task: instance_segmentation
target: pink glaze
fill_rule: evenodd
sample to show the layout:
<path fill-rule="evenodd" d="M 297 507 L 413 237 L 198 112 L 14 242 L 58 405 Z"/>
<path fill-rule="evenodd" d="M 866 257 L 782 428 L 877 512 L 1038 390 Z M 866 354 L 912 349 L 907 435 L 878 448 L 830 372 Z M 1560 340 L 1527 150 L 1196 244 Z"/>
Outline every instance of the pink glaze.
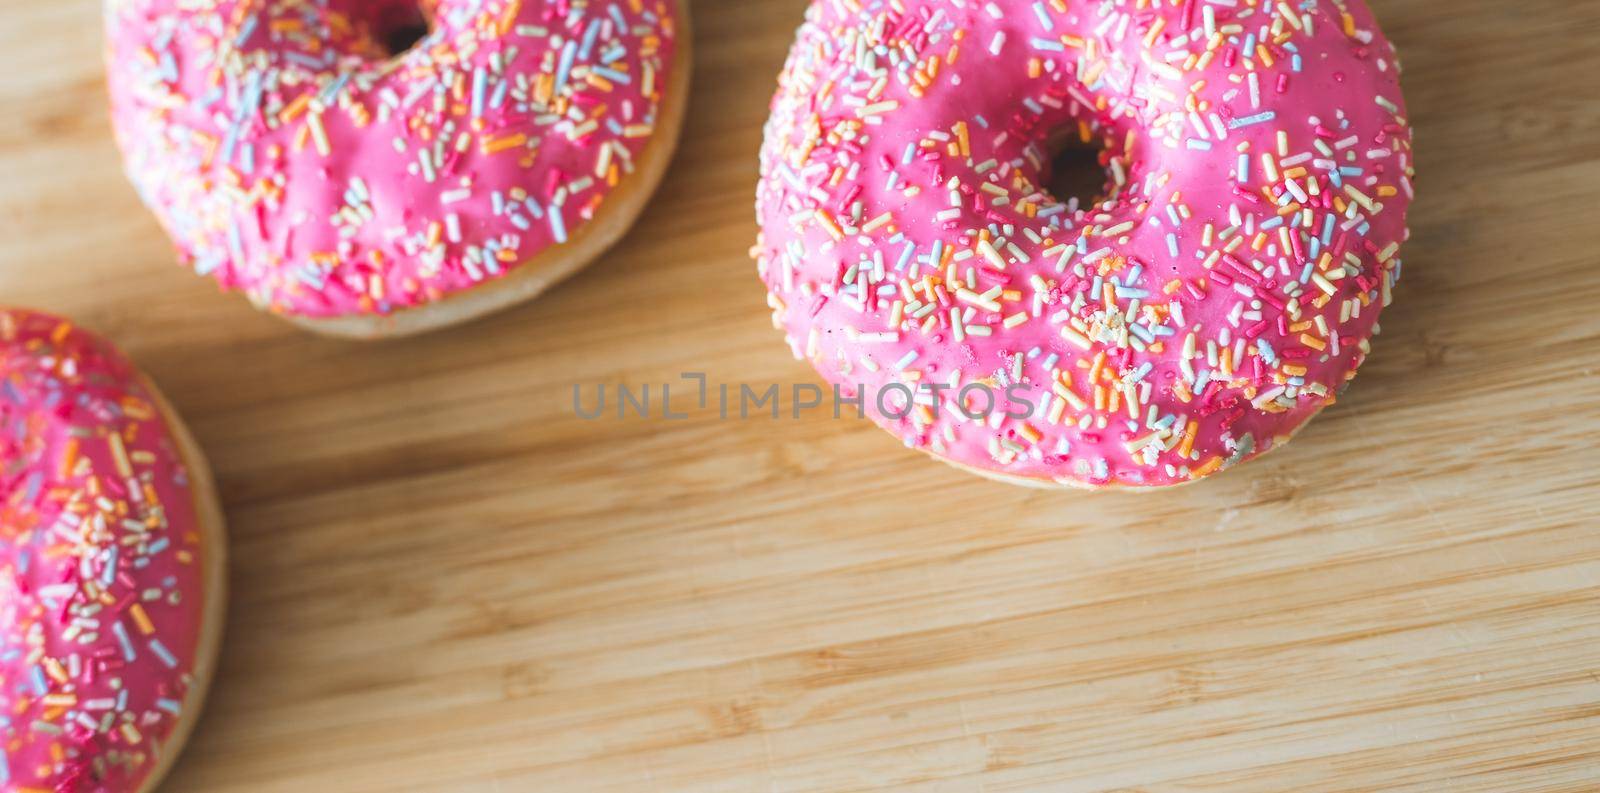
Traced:
<path fill-rule="evenodd" d="M 0 791 L 137 791 L 156 763 L 183 710 L 198 646 L 203 598 L 196 504 L 179 451 L 151 395 L 127 360 L 106 343 L 60 319 L 26 311 L 0 310 L 0 749 Z"/>
<path fill-rule="evenodd" d="M 676 0 L 108 0 L 106 18 L 113 120 L 132 181 L 194 269 L 280 313 L 312 317 L 383 313 L 427 303 L 492 280 L 577 232 L 628 174 L 653 133 L 674 52 Z M 431 18 L 431 33 L 396 58 L 380 43 L 398 29 Z"/>
<path fill-rule="evenodd" d="M 1361 0 L 1099 0 L 865 0 L 859 4 L 826 0 L 811 5 L 783 73 L 766 133 L 757 206 L 763 234 L 756 253 L 778 324 L 794 349 L 846 394 L 862 389 L 876 421 L 911 445 L 968 466 L 1007 475 L 1088 485 L 1162 486 L 1198 478 L 1268 450 L 1329 403 L 1362 362 L 1398 272 L 1413 168 L 1394 53 Z M 1099 142 L 1109 181 L 1104 202 L 1080 210 L 1047 194 L 1052 153 L 1063 137 Z M 981 389 L 958 390 L 982 382 L 996 397 L 992 412 Z"/>

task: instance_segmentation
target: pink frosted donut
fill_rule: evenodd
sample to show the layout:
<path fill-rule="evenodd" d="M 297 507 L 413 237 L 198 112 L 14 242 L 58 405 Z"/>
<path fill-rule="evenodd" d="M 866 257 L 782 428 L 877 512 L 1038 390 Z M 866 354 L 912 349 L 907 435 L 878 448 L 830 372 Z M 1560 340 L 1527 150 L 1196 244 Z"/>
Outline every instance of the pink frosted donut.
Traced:
<path fill-rule="evenodd" d="M 106 0 L 107 53 L 114 124 L 132 181 L 191 267 L 266 308 L 322 332 L 359 336 L 401 335 L 468 319 L 530 297 L 594 258 L 626 231 L 659 181 L 677 140 L 687 88 L 689 48 L 680 0 Z"/>
<path fill-rule="evenodd" d="M 116 349 L 61 319 L 37 313 L 0 309 L 0 791 L 143 791 L 154 787 L 178 753 L 197 715 L 211 674 L 223 615 L 224 545 L 221 520 L 205 463 L 162 398 Z"/>
<path fill-rule="evenodd" d="M 766 132 L 757 208 L 763 233 L 755 252 L 779 329 L 843 396 L 861 395 L 875 420 L 913 447 L 989 477 L 1040 486 L 1157 487 L 1201 478 L 1278 446 L 1324 406 L 1357 371 L 1397 278 L 1412 176 L 1411 145 L 1393 52 L 1361 0 L 871 0 L 819 3 L 811 5 L 782 75 Z M 1086 208 L 1049 194 L 1053 158 L 1065 138 L 1098 143 L 1107 175 L 1104 197 Z"/>

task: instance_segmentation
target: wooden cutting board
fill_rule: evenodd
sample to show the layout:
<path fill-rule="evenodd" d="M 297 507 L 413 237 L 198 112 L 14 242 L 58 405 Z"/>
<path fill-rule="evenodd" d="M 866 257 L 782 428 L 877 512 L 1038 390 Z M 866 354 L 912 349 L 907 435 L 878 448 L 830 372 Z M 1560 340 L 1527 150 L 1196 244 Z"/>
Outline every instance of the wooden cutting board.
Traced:
<path fill-rule="evenodd" d="M 64 312 L 120 341 L 184 410 L 215 465 L 232 527 L 233 594 L 224 659 L 205 720 L 167 789 L 175 791 L 1373 791 L 1592 791 L 1600 788 L 1600 45 L 1600 4 L 1586 0 L 1373 0 L 1404 58 L 1421 174 L 1406 274 L 1371 361 L 1351 391 L 1286 450 L 1197 486 L 1150 495 L 1053 494 L 986 483 L 925 460 L 866 422 L 831 418 L 719 420 L 714 404 L 677 421 L 574 417 L 571 388 L 676 382 L 680 372 L 704 371 L 713 384 L 814 382 L 772 329 L 748 251 L 760 124 L 802 0 L 695 0 L 696 86 L 683 149 L 654 206 L 615 252 L 544 299 L 481 323 L 402 343 L 356 344 L 309 337 L 186 273 L 122 176 L 108 131 L 95 0 L 0 0 L 0 300 Z"/>

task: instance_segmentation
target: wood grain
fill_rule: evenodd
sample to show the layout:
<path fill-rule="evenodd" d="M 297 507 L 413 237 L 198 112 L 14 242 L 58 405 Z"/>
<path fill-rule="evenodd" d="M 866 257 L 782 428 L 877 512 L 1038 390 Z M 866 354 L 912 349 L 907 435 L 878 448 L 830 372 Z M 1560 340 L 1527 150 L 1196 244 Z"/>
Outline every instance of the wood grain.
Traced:
<path fill-rule="evenodd" d="M 719 421 L 713 407 L 679 421 L 575 418 L 571 386 L 660 383 L 697 370 L 722 383 L 813 382 L 771 328 L 748 250 L 760 123 L 802 0 L 696 0 L 696 87 L 682 153 L 635 233 L 603 261 L 539 301 L 492 319 L 426 338 L 369 345 L 312 338 L 185 273 L 122 177 L 108 131 L 95 0 L 0 1 L 0 300 L 65 312 L 119 340 L 183 410 L 215 465 L 233 533 L 233 602 L 223 660 L 208 712 L 168 788 L 174 791 L 1148 791 L 1591 791 L 1600 788 L 1600 415 L 1600 83 L 1600 4 L 1567 0 L 1373 0 L 1404 58 L 1421 175 L 1405 278 L 1371 361 L 1348 395 L 1283 452 L 1195 487 L 1148 495 L 1044 494 L 987 483 L 924 460 L 865 422 L 830 419 Z"/>

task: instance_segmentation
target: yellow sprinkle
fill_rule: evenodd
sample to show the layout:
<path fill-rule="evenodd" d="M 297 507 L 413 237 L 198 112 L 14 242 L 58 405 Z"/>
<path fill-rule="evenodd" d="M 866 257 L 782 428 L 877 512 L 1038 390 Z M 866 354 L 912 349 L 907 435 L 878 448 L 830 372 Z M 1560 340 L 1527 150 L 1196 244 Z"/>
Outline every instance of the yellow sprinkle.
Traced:
<path fill-rule="evenodd" d="M 886 100 L 857 108 L 856 113 L 858 117 L 865 118 L 891 111 L 898 107 L 898 100 Z"/>
<path fill-rule="evenodd" d="M 1214 456 L 1198 467 L 1191 471 L 1191 478 L 1200 478 L 1208 475 L 1214 472 L 1220 468 L 1222 463 L 1222 458 L 1219 456 Z"/>
<path fill-rule="evenodd" d="M 817 209 L 814 214 L 819 222 L 835 241 L 842 240 L 845 235 L 834 219 L 825 210 Z"/>
<path fill-rule="evenodd" d="M 155 628 L 145 611 L 140 604 L 134 603 L 129 608 L 129 613 L 140 632 L 144 635 L 150 635 L 155 632 Z"/>
<path fill-rule="evenodd" d="M 123 441 L 119 433 L 113 432 L 107 436 L 108 441 L 118 473 L 124 478 L 131 478 L 133 473 Z"/>
<path fill-rule="evenodd" d="M 1067 340 L 1082 349 L 1089 350 L 1092 345 L 1088 338 L 1069 326 L 1063 326 L 1060 331 L 1060 335 Z"/>
<path fill-rule="evenodd" d="M 1004 270 L 1007 266 L 1005 260 L 987 239 L 981 239 L 977 245 L 978 250 L 988 262 L 998 269 Z"/>
<path fill-rule="evenodd" d="M 514 135 L 484 139 L 480 144 L 480 149 L 484 155 L 492 154 L 526 145 L 528 139 L 526 133 L 518 133 Z"/>
<path fill-rule="evenodd" d="M 330 144 L 321 117 L 320 111 L 315 111 L 307 115 L 307 122 L 313 142 L 320 154 L 327 157 L 331 152 Z"/>
<path fill-rule="evenodd" d="M 997 312 L 1001 310 L 1000 304 L 985 296 L 974 292 L 965 288 L 958 288 L 956 291 L 956 296 L 959 301 L 980 307 L 986 310 Z"/>
<path fill-rule="evenodd" d="M 1192 452 L 1193 445 L 1196 438 L 1199 425 L 1197 421 L 1189 421 L 1185 430 L 1183 438 L 1179 445 L 1178 449 L 1180 457 L 1187 458 Z"/>

